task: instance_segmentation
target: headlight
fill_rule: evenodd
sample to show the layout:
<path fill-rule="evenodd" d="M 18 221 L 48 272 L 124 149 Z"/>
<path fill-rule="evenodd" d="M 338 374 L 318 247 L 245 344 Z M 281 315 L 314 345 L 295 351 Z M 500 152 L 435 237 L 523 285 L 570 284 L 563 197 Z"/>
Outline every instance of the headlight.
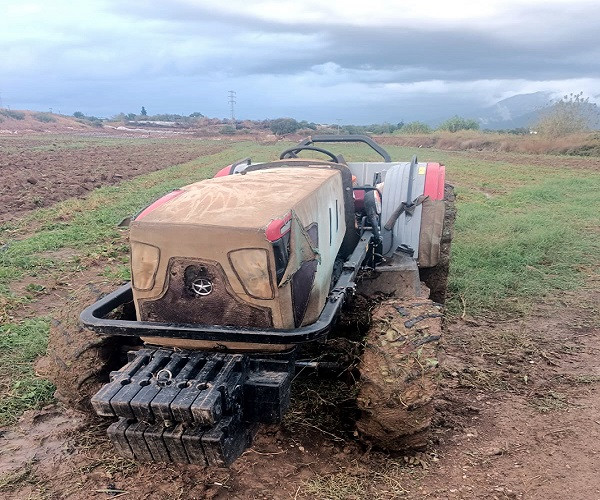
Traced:
<path fill-rule="evenodd" d="M 235 250 L 228 253 L 228 257 L 231 264 L 236 275 L 240 281 L 245 291 L 249 296 L 260 299 L 272 299 L 274 296 L 271 273 L 269 262 L 269 256 L 267 250 L 258 248 L 245 249 Z"/>
<path fill-rule="evenodd" d="M 154 246 L 134 241 L 131 244 L 131 256 L 132 284 L 135 289 L 140 290 L 150 290 L 154 287 L 156 273 L 159 265 L 160 257 L 160 249 Z"/>

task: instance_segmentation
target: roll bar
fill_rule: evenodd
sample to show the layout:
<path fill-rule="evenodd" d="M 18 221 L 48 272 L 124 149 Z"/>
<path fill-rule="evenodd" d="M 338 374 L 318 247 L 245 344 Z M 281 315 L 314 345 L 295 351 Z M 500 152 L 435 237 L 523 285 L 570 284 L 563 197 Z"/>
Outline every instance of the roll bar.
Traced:
<path fill-rule="evenodd" d="M 391 158 L 388 152 L 371 138 L 365 135 L 316 135 L 314 136 L 310 136 L 300 142 L 297 146 L 309 146 L 316 143 L 354 142 L 361 142 L 367 144 L 381 156 L 382 156 L 385 162 L 392 162 Z"/>

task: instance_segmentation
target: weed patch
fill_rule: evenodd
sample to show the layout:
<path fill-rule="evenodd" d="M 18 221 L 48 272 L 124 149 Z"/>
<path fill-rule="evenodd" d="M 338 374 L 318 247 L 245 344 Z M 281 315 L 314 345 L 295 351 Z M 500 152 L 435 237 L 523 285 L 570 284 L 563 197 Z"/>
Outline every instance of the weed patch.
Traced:
<path fill-rule="evenodd" d="M 3 110 L 0 110 L 0 114 L 5 116 L 5 117 L 17 120 L 24 120 L 25 118 L 25 113 L 18 111 L 5 109 L 1 109 Z"/>
<path fill-rule="evenodd" d="M 539 394 L 530 400 L 530 404 L 537 410 L 542 413 L 547 413 L 553 411 L 566 409 L 569 405 L 569 403 L 565 394 L 553 391 L 548 392 L 543 394 Z"/>
<path fill-rule="evenodd" d="M 33 463 L 29 462 L 24 466 L 16 471 L 8 473 L 0 477 L 0 492 L 10 493 L 26 484 L 38 489 L 38 493 L 43 494 L 39 496 L 43 499 L 44 485 L 45 482 L 36 476 L 34 469 Z"/>
<path fill-rule="evenodd" d="M 41 122 L 46 123 L 56 122 L 57 121 L 55 117 L 51 114 L 50 113 L 38 112 L 40 113 L 35 113 L 32 115 L 34 119 Z"/>
<path fill-rule="evenodd" d="M 45 353 L 49 328 L 49 320 L 45 318 L 37 318 L 25 321 L 19 325 L 9 324 L 0 327 L 0 426 L 12 423 L 27 409 L 38 408 L 51 401 L 54 388 L 49 382 L 36 377 L 33 368 L 33 361 L 39 356 Z"/>
<path fill-rule="evenodd" d="M 357 387 L 349 385 L 339 380 L 317 379 L 307 378 L 296 380 L 292 387 L 291 405 L 283 420 L 285 427 L 293 433 L 310 434 L 316 431 L 322 434 L 326 438 L 334 441 L 343 442 L 345 437 L 351 435 L 354 430 L 357 413 L 356 400 Z"/>

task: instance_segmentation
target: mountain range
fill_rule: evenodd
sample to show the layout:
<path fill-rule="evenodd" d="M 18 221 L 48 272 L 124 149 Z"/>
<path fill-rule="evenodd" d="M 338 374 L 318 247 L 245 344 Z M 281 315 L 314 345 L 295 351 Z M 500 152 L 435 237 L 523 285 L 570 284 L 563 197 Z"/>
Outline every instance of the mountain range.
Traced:
<path fill-rule="evenodd" d="M 540 91 L 534 93 L 524 94 L 520 94 L 504 99 L 491 106 L 479 109 L 476 115 L 481 125 L 481 129 L 511 129 L 531 126 L 538 120 L 541 114 L 546 109 L 554 102 L 551 92 Z"/>

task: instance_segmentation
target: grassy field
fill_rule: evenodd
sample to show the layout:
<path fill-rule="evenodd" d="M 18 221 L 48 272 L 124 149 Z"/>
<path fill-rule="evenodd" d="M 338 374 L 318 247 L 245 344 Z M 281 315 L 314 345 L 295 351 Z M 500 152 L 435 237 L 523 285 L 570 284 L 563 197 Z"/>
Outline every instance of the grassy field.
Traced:
<path fill-rule="evenodd" d="M 449 305 L 449 314 L 503 318 L 526 313 L 531 304 L 543 296 L 578 287 L 597 269 L 600 250 L 600 173 L 589 170 L 556 168 L 557 157 L 548 157 L 548 166 L 530 165 L 524 156 L 523 163 L 501 160 L 481 161 L 477 154 L 388 146 L 393 159 L 408 160 L 417 152 L 420 160 L 442 161 L 446 164 L 450 182 L 455 185 L 458 196 L 458 216 L 452 254 Z M 11 424 L 25 410 L 51 401 L 52 386 L 34 376 L 33 361 L 44 352 L 50 320 L 54 308 L 60 308 L 60 303 L 50 304 L 33 317 L 22 314 L 22 308 L 47 298 L 49 286 L 68 286 L 69 280 L 94 264 L 103 268 L 102 277 L 116 281 L 128 278 L 128 251 L 126 234 L 115 226 L 125 217 L 134 214 L 154 199 L 176 187 L 212 176 L 215 170 L 247 155 L 258 161 L 274 158 L 287 144 L 264 146 L 253 143 L 232 143 L 224 151 L 129 180 L 114 186 L 98 188 L 84 198 L 70 199 L 47 208 L 35 210 L 22 218 L 0 226 L 0 406 L 0 425 Z M 361 147 L 349 147 L 345 158 L 376 160 L 375 154 Z"/>

